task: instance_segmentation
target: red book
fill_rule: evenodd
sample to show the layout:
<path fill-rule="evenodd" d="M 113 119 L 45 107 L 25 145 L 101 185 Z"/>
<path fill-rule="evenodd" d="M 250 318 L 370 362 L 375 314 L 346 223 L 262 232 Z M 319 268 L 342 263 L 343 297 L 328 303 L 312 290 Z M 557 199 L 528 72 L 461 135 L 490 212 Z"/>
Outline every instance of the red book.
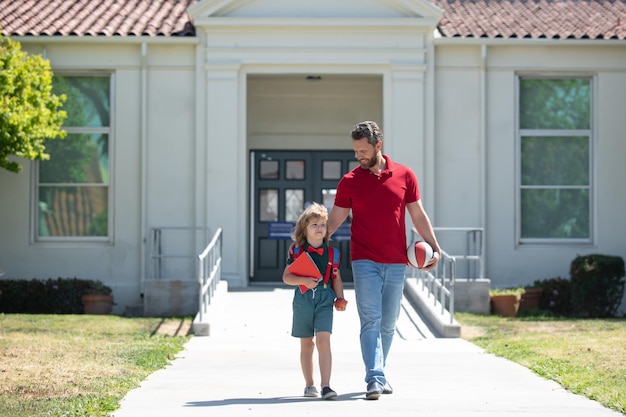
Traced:
<path fill-rule="evenodd" d="M 295 259 L 293 263 L 288 266 L 288 270 L 293 274 L 297 276 L 304 277 L 312 277 L 317 279 L 318 281 L 322 279 L 322 275 L 314 262 L 308 253 L 304 252 Z M 303 294 L 309 289 L 303 285 L 299 285 L 300 290 Z"/>

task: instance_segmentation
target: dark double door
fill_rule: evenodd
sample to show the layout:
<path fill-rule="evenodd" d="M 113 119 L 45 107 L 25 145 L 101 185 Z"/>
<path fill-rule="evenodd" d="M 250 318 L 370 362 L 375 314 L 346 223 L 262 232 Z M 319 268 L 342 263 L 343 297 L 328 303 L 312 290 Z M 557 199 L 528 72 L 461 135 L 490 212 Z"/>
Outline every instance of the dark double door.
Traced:
<path fill-rule="evenodd" d="M 252 151 L 250 156 L 251 188 L 251 214 L 250 283 L 268 283 L 281 282 L 294 224 L 304 207 L 312 202 L 324 204 L 330 210 L 333 206 L 337 183 L 343 174 L 347 172 L 358 164 L 352 151 Z M 341 274 L 344 282 L 352 282 L 350 263 L 349 225 L 346 221 L 333 236 L 331 244 L 341 250 Z"/>

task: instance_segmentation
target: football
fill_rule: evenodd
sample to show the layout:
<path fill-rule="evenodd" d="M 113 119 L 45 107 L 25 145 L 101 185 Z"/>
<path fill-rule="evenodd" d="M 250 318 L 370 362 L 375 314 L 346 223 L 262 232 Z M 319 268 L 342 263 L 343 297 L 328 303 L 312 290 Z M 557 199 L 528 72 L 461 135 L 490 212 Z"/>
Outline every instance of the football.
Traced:
<path fill-rule="evenodd" d="M 433 256 L 433 250 L 431 246 L 427 243 L 423 241 L 414 241 L 407 247 L 407 255 L 408 261 L 410 265 L 416 268 L 423 268 L 430 261 Z"/>

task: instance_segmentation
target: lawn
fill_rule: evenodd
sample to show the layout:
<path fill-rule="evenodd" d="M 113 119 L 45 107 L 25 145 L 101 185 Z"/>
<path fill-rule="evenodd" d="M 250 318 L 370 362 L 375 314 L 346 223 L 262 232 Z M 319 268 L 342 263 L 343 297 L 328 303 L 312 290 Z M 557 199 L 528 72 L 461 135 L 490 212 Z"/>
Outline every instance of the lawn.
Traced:
<path fill-rule="evenodd" d="M 0 417 L 61 416 L 85 416 L 104 417 L 119 408 L 121 399 L 151 373 L 166 366 L 189 338 L 187 334 L 191 319 L 125 318 L 117 316 L 61 315 L 0 315 Z M 607 407 L 626 414 L 626 323 L 625 319 L 580 320 L 545 317 L 502 318 L 459 313 L 455 316 L 462 325 L 462 337 L 492 353 L 512 360 L 531 369 L 542 376 L 556 381 L 569 390 L 600 402 Z"/>
<path fill-rule="evenodd" d="M 460 313 L 454 316 L 462 325 L 462 338 L 467 340 L 483 348 L 488 352 L 514 361 L 532 370 L 541 376 L 555 381 L 568 390 L 597 401 L 607 407 L 626 415 L 626 319 L 595 319 L 587 320 L 534 316 L 511 318 L 503 318 L 495 315 L 483 316 Z"/>
<path fill-rule="evenodd" d="M 42 315 L 0 314 L 0 417 L 61 416 L 107 416 L 119 407 L 121 399 L 151 373 L 166 366 L 189 338 L 185 333 L 192 319 L 126 318 L 111 315 L 103 316 L 77 315 Z"/>

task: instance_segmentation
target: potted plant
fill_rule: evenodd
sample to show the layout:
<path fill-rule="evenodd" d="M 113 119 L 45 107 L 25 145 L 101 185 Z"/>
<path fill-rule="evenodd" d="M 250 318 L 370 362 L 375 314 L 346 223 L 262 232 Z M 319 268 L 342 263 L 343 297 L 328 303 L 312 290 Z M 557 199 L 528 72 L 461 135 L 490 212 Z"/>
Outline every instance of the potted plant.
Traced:
<path fill-rule="evenodd" d="M 538 309 L 540 304 L 541 298 L 543 293 L 543 289 L 541 285 L 537 280 L 533 285 L 524 287 L 524 291 L 521 296 L 520 302 L 519 309 L 525 309 L 529 310 L 534 309 Z"/>
<path fill-rule="evenodd" d="M 520 288 L 491 289 L 490 294 L 491 302 L 494 312 L 503 317 L 516 317 L 519 307 L 521 296 L 524 292 L 524 288 L 518 287 Z"/>
<path fill-rule="evenodd" d="M 114 300 L 111 288 L 105 285 L 99 280 L 89 281 L 89 284 L 85 287 L 81 298 L 84 308 L 85 314 L 107 314 L 111 313 Z"/>

